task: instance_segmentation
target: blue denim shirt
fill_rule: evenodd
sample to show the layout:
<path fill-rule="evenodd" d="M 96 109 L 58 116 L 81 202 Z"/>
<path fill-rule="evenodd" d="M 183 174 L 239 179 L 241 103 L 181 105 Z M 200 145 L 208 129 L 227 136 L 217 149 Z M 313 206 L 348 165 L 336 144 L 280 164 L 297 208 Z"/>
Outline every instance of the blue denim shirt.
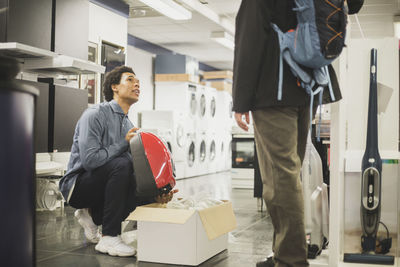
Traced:
<path fill-rule="evenodd" d="M 128 150 L 129 145 L 125 138 L 126 134 L 133 126 L 127 115 L 125 115 L 118 103 L 114 99 L 113 101 L 100 103 L 89 108 L 84 112 L 77 123 L 73 139 L 73 144 L 71 149 L 71 153 L 66 175 L 60 181 L 59 187 L 64 198 L 68 203 L 72 194 L 77 177 L 81 172 L 93 170 L 103 165 L 117 156 L 124 156 L 132 158 Z"/>

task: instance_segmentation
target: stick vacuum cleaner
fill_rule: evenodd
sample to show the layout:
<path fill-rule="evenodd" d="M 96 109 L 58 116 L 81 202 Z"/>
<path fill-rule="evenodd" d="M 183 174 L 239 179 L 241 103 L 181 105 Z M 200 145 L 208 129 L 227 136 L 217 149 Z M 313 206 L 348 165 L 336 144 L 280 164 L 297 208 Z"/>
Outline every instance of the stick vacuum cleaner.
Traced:
<path fill-rule="evenodd" d="M 377 264 L 394 265 L 394 256 L 376 255 L 375 253 L 378 242 L 377 237 L 378 228 L 380 223 L 381 203 L 381 185 L 382 163 L 378 148 L 377 106 L 377 50 L 372 48 L 371 53 L 370 82 L 370 88 L 368 114 L 367 139 L 365 152 L 362 161 L 361 194 L 361 223 L 363 234 L 361 238 L 362 254 L 344 254 L 344 261 L 348 262 L 372 264 Z M 391 248 L 387 247 L 387 252 Z"/>

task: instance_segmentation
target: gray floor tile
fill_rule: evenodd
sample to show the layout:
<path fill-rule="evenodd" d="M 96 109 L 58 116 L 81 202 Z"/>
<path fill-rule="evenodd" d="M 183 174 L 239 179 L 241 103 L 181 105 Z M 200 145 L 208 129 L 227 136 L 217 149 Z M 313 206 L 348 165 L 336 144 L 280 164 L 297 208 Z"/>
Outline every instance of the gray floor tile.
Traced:
<path fill-rule="evenodd" d="M 201 193 L 217 199 L 227 199 L 232 201 L 237 223 L 237 229 L 230 233 L 229 239 L 228 250 L 224 251 L 201 264 L 202 267 L 214 266 L 223 267 L 255 266 L 256 262 L 264 258 L 271 251 L 272 233 L 272 224 L 266 212 L 258 212 L 257 201 L 253 196 L 253 190 L 232 190 L 230 183 L 230 173 L 226 172 L 181 180 L 177 181 L 176 188 L 180 189 L 177 197 L 186 197 Z M 73 217 L 74 209 L 68 206 L 63 210 L 59 209 L 55 211 L 42 211 L 36 213 L 37 223 L 36 228 L 37 266 L 55 266 L 59 267 L 68 266 L 99 266 L 152 267 L 166 266 L 171 267 L 178 267 L 181 265 L 171 265 L 142 262 L 138 262 L 135 257 L 124 258 L 108 256 L 95 251 L 93 244 L 87 243 L 84 237 L 83 230 Z"/>
<path fill-rule="evenodd" d="M 42 250 L 36 250 L 36 261 L 40 261 L 47 258 L 59 255 L 63 252 L 44 251 Z"/>

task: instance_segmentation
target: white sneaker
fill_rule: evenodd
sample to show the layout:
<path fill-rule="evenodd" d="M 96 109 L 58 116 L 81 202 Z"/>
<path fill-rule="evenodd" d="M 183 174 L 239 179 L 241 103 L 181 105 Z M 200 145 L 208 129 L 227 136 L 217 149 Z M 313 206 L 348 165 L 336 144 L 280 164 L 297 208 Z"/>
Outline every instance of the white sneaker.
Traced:
<path fill-rule="evenodd" d="M 77 209 L 74 214 L 74 215 L 77 219 L 79 224 L 83 227 L 85 236 L 89 242 L 94 243 L 94 244 L 98 243 L 101 236 L 98 230 L 98 226 L 94 224 L 93 220 L 89 214 L 87 209 Z"/>
<path fill-rule="evenodd" d="M 102 236 L 100 239 L 99 243 L 95 246 L 95 250 L 100 252 L 103 253 L 107 253 L 112 256 L 118 256 L 125 257 L 132 256 L 136 255 L 136 249 L 125 244 L 122 240 L 120 236 L 113 237 L 111 236 Z"/>

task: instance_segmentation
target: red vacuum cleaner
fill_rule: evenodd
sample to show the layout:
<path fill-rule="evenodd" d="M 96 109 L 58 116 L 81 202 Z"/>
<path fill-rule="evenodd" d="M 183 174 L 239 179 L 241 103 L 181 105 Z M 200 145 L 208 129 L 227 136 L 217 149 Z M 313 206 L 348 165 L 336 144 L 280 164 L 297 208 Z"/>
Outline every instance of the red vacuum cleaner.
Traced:
<path fill-rule="evenodd" d="M 130 140 L 130 146 L 135 174 L 136 184 L 136 192 L 138 197 L 154 197 L 162 194 L 166 194 L 172 190 L 176 184 L 175 179 L 175 170 L 173 161 L 170 152 L 162 140 L 152 133 L 146 132 L 140 132 Z"/>

